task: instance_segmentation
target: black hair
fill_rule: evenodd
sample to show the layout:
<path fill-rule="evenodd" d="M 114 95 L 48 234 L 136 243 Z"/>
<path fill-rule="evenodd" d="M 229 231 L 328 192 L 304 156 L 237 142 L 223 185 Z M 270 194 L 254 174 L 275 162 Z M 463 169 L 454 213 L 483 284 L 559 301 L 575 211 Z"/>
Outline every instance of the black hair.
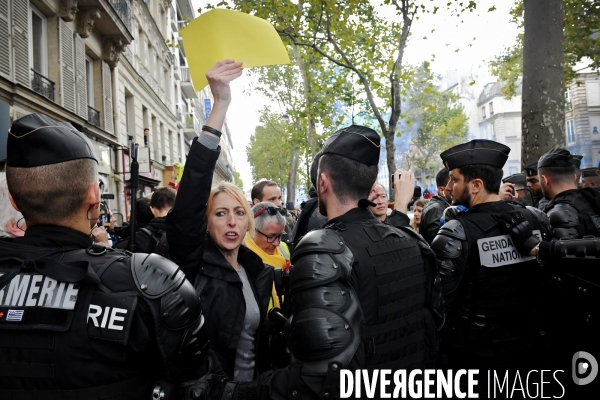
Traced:
<path fill-rule="evenodd" d="M 319 164 L 319 173 L 327 172 L 331 181 L 333 190 L 338 200 L 343 204 L 353 201 L 357 201 L 364 198 L 368 198 L 371 189 L 377 177 L 378 171 L 378 165 L 369 166 L 339 155 L 326 153 L 321 156 Z"/>
<path fill-rule="evenodd" d="M 251 191 L 251 200 L 257 199 L 262 202 L 263 192 L 264 187 L 267 186 L 278 186 L 276 182 L 269 180 L 263 180 L 261 181 L 260 181 L 254 185 Z"/>
<path fill-rule="evenodd" d="M 474 179 L 481 179 L 484 184 L 484 188 L 488 194 L 498 194 L 500 187 L 503 174 L 503 169 L 488 165 L 480 164 L 472 164 L 457 168 L 464 177 L 466 183 Z"/>
<path fill-rule="evenodd" d="M 436 176 L 436 184 L 438 187 L 443 186 L 445 187 L 447 185 L 450 178 L 449 174 L 449 170 L 446 168 L 444 168 L 438 172 Z"/>
<path fill-rule="evenodd" d="M 175 203 L 176 195 L 177 192 L 173 189 L 169 187 L 162 187 L 154 191 L 151 197 L 150 206 L 158 210 L 171 209 Z"/>
<path fill-rule="evenodd" d="M 150 199 L 146 198 L 138 198 L 136 201 L 136 223 L 145 224 L 149 223 L 154 217 L 150 209 Z"/>
<path fill-rule="evenodd" d="M 538 169 L 538 175 L 545 175 L 549 176 L 552 181 L 563 183 L 574 183 L 575 168 L 576 167 L 572 165 L 568 167 L 542 167 Z"/>

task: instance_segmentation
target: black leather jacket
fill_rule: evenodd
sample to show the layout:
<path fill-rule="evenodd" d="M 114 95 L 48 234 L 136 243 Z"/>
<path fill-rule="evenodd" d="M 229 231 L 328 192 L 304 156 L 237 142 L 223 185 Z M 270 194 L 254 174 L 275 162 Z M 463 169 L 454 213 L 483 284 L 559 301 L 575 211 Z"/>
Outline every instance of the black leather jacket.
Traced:
<path fill-rule="evenodd" d="M 430 201 L 424 207 L 421 218 L 421 223 L 419 228 L 419 232 L 430 245 L 437 234 L 440 228 L 440 219 L 442 216 L 445 209 L 451 205 L 444 199 L 437 195 L 432 197 Z"/>
<path fill-rule="evenodd" d="M 237 273 L 207 235 L 206 206 L 211 189 L 213 172 L 221 149 L 211 150 L 194 140 L 187 159 L 175 204 L 167 217 L 167 236 L 172 259 L 177 261 L 200 295 L 203 302 L 202 308 L 206 321 L 210 343 L 211 372 L 218 374 L 224 373 L 231 379 L 233 378 L 236 350 L 245 317 L 245 303 L 242 290 L 242 283 Z M 265 371 L 269 362 L 263 356 L 267 354 L 267 338 L 262 332 L 271 293 L 274 272 L 272 267 L 265 266 L 259 256 L 241 245 L 238 255 L 238 262 L 246 271 L 260 309 L 261 325 L 257 332 L 255 345 L 255 373 Z"/>

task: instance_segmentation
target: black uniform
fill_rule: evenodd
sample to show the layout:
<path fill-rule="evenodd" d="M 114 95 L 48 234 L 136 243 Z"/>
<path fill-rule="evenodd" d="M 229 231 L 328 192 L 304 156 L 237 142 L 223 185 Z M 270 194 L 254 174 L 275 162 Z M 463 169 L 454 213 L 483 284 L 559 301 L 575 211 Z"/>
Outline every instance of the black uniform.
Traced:
<path fill-rule="evenodd" d="M 423 209 L 420 226 L 419 227 L 419 232 L 428 243 L 432 242 L 440 228 L 440 219 L 442 216 L 445 209 L 451 205 L 443 198 L 437 195 L 432 197 Z"/>
<path fill-rule="evenodd" d="M 534 257 L 527 259 L 521 257 L 506 235 L 499 229 L 496 217 L 520 207 L 534 229 L 545 235 L 545 229 L 534 215 L 523 207 L 500 201 L 476 205 L 465 213 L 461 212 L 442 227 L 431 245 L 438 258 L 444 296 L 450 308 L 445 336 L 449 368 L 507 368 L 524 367 L 536 361 L 536 355 L 532 354 L 538 333 L 534 318 L 535 307 L 539 290 L 537 281 L 541 272 Z"/>
<path fill-rule="evenodd" d="M 520 210 L 541 237 L 545 238 L 546 230 L 532 209 L 500 200 L 476 204 L 464 212 L 460 212 L 441 227 L 431 246 L 438 258 L 444 296 L 449 307 L 448 322 L 442 335 L 442 344 L 449 368 L 510 369 L 539 366 L 538 330 L 535 321 L 535 308 L 539 291 L 539 277 L 541 272 L 534 257 L 523 258 L 510 239 L 499 227 L 498 217 L 515 209 Z M 500 171 L 507 159 L 510 148 L 494 141 L 484 140 L 474 140 L 447 150 L 440 155 L 448 170 L 460 172 L 460 167 L 471 167 L 480 165 Z"/>
<path fill-rule="evenodd" d="M 157 255 L 133 254 L 92 245 L 91 237 L 80 231 L 60 226 L 31 224 L 27 229 L 24 237 L 0 242 L 0 399 L 149 399 L 157 381 L 164 381 L 160 385 L 166 392 L 174 388 L 173 384 L 196 378 L 196 366 L 202 362 L 207 342 L 200 302 L 194 289 L 177 265 Z M 7 145 L 8 152 L 7 169 L 18 180 L 19 170 L 83 159 L 96 160 L 89 140 L 69 124 L 53 121 L 42 114 L 32 114 L 13 122 Z M 22 194 L 17 187 L 13 193 L 18 206 Z M 75 222 L 84 226 L 88 225 L 85 215 Z M 21 205 L 24 215 L 32 211 Z M 59 188 L 53 188 L 62 196 Z"/>

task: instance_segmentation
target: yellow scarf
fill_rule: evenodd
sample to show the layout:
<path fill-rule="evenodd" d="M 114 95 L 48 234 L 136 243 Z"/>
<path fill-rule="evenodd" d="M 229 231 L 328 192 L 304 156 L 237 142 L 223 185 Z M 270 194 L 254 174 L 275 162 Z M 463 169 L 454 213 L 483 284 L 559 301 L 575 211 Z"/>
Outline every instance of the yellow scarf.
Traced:
<path fill-rule="evenodd" d="M 277 268 L 284 268 L 286 265 L 286 260 L 277 246 L 273 255 L 269 255 L 256 244 L 250 234 L 246 233 L 244 241 L 245 245 L 262 259 L 263 263 Z M 274 307 L 280 308 L 279 300 L 277 294 L 274 284 L 273 283 L 272 294 L 272 299 Z"/>

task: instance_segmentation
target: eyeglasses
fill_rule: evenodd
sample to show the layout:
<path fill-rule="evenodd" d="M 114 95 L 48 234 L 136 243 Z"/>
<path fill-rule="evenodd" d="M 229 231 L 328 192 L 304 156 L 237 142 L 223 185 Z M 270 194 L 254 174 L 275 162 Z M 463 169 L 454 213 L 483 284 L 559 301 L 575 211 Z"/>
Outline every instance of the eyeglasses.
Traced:
<path fill-rule="evenodd" d="M 284 209 L 273 207 L 267 207 L 259 211 L 254 214 L 254 218 L 256 218 L 263 214 L 266 211 L 269 215 L 273 216 L 277 214 L 278 213 L 285 217 L 286 213 Z"/>
<path fill-rule="evenodd" d="M 257 233 L 258 233 L 264 236 L 266 239 L 268 243 L 272 243 L 276 241 L 277 240 L 281 242 L 283 238 L 284 239 L 285 239 L 286 233 L 284 232 L 279 235 L 275 235 L 269 236 L 257 229 L 255 229 Z"/>

